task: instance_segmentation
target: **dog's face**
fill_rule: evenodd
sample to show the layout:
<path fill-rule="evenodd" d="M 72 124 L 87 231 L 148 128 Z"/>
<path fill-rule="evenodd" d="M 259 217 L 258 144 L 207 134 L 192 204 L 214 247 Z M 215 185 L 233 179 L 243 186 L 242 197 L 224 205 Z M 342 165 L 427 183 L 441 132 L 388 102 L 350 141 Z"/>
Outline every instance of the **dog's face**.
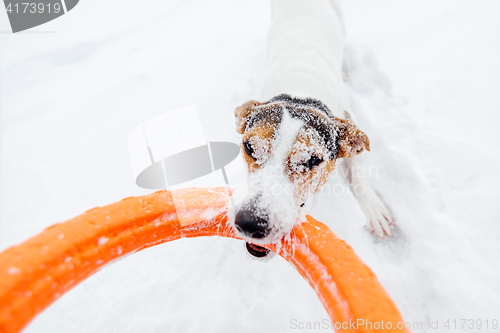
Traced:
<path fill-rule="evenodd" d="M 235 227 L 241 236 L 255 243 L 267 243 L 276 241 L 290 232 L 297 220 L 301 207 L 309 196 L 319 190 L 335 167 L 336 159 L 355 156 L 365 149 L 369 150 L 369 140 L 351 121 L 334 118 L 326 107 L 317 101 L 292 99 L 288 97 L 264 103 L 249 101 L 235 110 L 237 130 L 243 136 L 241 145 L 242 153 L 249 172 L 249 188 L 247 198 L 235 209 L 234 216 Z"/>

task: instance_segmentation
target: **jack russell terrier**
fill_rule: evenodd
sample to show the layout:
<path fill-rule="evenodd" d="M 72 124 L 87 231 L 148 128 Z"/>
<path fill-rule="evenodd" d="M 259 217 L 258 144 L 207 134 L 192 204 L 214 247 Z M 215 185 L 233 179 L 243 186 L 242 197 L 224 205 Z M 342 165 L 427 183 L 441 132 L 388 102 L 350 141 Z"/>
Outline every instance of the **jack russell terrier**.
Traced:
<path fill-rule="evenodd" d="M 243 135 L 241 146 L 244 159 L 247 165 L 249 190 L 246 198 L 232 212 L 234 226 L 240 236 L 247 241 L 247 250 L 255 257 L 264 257 L 269 251 L 258 245 L 277 241 L 289 233 L 302 214 L 301 208 L 309 196 L 318 192 L 336 166 L 337 159 L 345 158 L 348 171 L 364 167 L 363 158 L 359 154 L 365 150 L 370 150 L 369 138 L 356 126 L 356 121 L 351 109 L 343 78 L 344 28 L 339 0 L 272 0 L 272 23 L 270 28 L 268 44 L 268 64 L 257 101 L 250 101 L 235 109 L 237 131 Z M 367 219 L 367 229 L 381 237 L 390 236 L 393 217 L 374 190 L 367 175 L 349 171 L 347 178 L 352 188 L 362 189 L 353 192 Z"/>

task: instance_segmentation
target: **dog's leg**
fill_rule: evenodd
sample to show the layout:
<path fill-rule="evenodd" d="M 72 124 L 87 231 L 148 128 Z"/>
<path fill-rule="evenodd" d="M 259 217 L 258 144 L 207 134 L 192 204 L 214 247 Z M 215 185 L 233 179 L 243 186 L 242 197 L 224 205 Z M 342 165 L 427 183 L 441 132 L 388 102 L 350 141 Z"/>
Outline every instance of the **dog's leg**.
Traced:
<path fill-rule="evenodd" d="M 391 214 L 387 208 L 373 188 L 370 181 L 371 171 L 366 166 L 363 155 L 362 154 L 344 160 L 343 168 L 350 184 L 350 188 L 361 207 L 367 219 L 366 229 L 382 238 L 385 235 L 391 236 L 391 228 L 394 224 L 394 220 Z"/>

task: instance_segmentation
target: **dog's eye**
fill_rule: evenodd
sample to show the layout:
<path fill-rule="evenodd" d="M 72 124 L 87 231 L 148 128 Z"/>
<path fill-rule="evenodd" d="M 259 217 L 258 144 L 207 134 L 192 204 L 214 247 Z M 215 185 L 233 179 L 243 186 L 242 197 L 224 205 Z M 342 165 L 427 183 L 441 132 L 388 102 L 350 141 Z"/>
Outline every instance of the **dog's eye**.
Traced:
<path fill-rule="evenodd" d="M 243 146 L 246 154 L 252 157 L 253 157 L 254 150 L 253 149 L 251 145 L 248 141 L 244 141 L 246 142 L 243 142 Z"/>
<path fill-rule="evenodd" d="M 311 169 L 316 166 L 323 162 L 323 159 L 315 156 L 311 156 L 311 158 L 306 162 L 301 165 L 304 165 L 306 168 Z"/>

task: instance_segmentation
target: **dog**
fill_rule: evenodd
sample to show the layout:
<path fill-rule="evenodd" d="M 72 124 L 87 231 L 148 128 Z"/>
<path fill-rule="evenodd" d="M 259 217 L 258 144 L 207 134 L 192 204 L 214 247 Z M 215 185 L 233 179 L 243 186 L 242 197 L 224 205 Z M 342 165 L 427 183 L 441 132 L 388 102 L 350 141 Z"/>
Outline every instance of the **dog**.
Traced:
<path fill-rule="evenodd" d="M 337 159 L 346 159 L 347 170 L 354 170 L 365 165 L 361 153 L 370 150 L 370 143 L 367 135 L 356 126 L 356 120 L 350 106 L 345 84 L 343 68 L 344 44 L 344 25 L 339 0 L 272 0 L 272 20 L 268 40 L 268 62 L 258 99 L 262 102 L 251 100 L 235 109 L 236 131 L 242 135 L 241 151 L 248 170 L 248 195 L 233 211 L 233 222 L 238 234 L 247 241 L 247 250 L 256 257 L 265 256 L 269 251 L 258 245 L 277 241 L 288 234 L 301 217 L 303 206 L 308 197 L 318 192 L 336 166 Z M 367 229 L 380 237 L 390 236 L 394 221 L 389 211 L 374 190 L 367 175 L 348 171 L 347 176 L 351 188 L 362 188 L 353 192 L 367 219 Z"/>

